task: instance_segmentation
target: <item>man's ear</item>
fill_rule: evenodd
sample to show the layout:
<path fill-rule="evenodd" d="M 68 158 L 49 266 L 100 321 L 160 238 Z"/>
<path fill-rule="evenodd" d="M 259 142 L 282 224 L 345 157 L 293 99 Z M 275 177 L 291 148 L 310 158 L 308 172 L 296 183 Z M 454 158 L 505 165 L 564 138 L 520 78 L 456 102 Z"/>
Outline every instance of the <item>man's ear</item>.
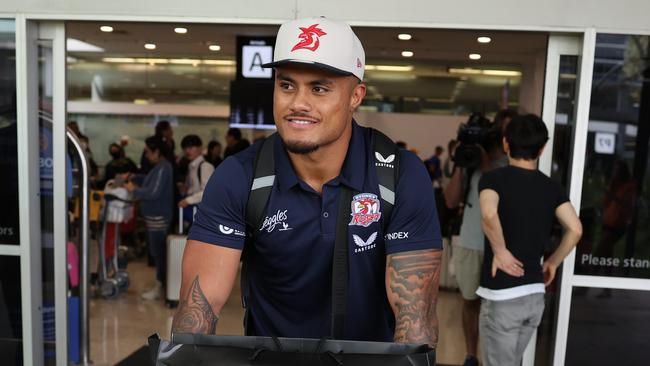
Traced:
<path fill-rule="evenodd" d="M 365 84 L 361 82 L 362 83 L 357 83 L 354 87 L 351 97 L 350 107 L 350 111 L 353 112 L 357 109 L 362 102 L 366 94 L 366 86 Z"/>

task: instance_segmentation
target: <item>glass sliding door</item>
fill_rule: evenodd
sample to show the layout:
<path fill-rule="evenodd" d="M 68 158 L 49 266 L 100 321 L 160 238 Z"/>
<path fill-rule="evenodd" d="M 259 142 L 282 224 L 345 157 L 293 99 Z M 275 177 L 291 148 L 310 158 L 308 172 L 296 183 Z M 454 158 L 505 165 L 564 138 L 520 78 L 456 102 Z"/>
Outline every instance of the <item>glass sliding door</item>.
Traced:
<path fill-rule="evenodd" d="M 4 176 L 0 181 L 0 200 L 4 206 L 0 213 L 0 354 L 3 360 L 3 364 L 12 365 L 23 365 L 23 330 L 20 261 L 20 233 L 18 187 L 17 113 L 16 90 L 16 47 L 15 20 L 0 19 L 0 170 Z"/>

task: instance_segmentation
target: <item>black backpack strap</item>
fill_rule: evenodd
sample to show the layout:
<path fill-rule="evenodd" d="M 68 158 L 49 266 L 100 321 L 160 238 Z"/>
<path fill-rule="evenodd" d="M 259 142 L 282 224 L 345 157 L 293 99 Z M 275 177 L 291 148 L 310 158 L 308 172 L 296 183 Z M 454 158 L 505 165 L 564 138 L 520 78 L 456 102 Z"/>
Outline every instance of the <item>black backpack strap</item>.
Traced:
<path fill-rule="evenodd" d="M 249 321 L 250 313 L 249 302 L 250 304 L 250 282 L 249 278 L 248 267 L 251 257 L 252 246 L 255 242 L 256 238 L 265 216 L 267 206 L 275 180 L 275 170 L 274 147 L 277 136 L 276 132 L 262 141 L 255 158 L 254 167 L 254 171 L 245 215 L 246 227 L 246 239 L 242 256 L 241 282 L 242 298 L 242 305 L 245 311 L 244 322 L 245 335 L 252 335 L 252 328 Z"/>
<path fill-rule="evenodd" d="M 393 141 L 380 131 L 371 128 L 371 144 L 374 154 L 373 158 L 375 162 L 378 180 L 380 196 L 382 201 L 382 216 L 385 218 L 382 221 L 382 230 L 386 231 L 391 215 L 392 211 L 395 204 L 396 190 L 399 172 L 399 148 Z"/>
<path fill-rule="evenodd" d="M 334 339 L 342 339 L 344 335 L 344 328 L 347 305 L 348 265 L 348 228 L 350 220 L 351 204 L 353 193 L 351 188 L 341 184 L 338 203 L 338 211 L 332 267 L 332 295 L 331 299 L 332 305 L 332 315 L 331 334 Z"/>

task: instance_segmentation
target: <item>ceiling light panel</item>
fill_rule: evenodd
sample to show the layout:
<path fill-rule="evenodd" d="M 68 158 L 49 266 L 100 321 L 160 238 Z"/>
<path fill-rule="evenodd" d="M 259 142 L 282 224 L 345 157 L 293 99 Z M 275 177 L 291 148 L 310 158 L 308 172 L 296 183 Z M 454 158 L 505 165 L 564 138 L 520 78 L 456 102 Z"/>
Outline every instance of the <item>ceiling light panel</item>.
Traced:
<path fill-rule="evenodd" d="M 411 38 L 413 37 L 409 34 L 403 33 L 404 34 L 399 34 L 398 37 L 399 40 L 403 40 L 405 41 L 413 39 Z"/>

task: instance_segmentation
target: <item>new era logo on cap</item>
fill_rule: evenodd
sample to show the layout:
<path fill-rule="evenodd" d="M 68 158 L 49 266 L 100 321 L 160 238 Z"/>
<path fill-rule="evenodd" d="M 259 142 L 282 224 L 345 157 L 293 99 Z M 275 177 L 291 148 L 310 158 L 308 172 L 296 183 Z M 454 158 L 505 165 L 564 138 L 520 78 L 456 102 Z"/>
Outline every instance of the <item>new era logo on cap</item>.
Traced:
<path fill-rule="evenodd" d="M 279 30 L 274 51 L 273 62 L 263 65 L 265 67 L 276 67 L 291 63 L 305 63 L 341 75 L 352 75 L 363 81 L 365 58 L 365 53 L 361 43 L 348 24 L 321 17 L 301 19 L 288 22 L 282 25 Z"/>

